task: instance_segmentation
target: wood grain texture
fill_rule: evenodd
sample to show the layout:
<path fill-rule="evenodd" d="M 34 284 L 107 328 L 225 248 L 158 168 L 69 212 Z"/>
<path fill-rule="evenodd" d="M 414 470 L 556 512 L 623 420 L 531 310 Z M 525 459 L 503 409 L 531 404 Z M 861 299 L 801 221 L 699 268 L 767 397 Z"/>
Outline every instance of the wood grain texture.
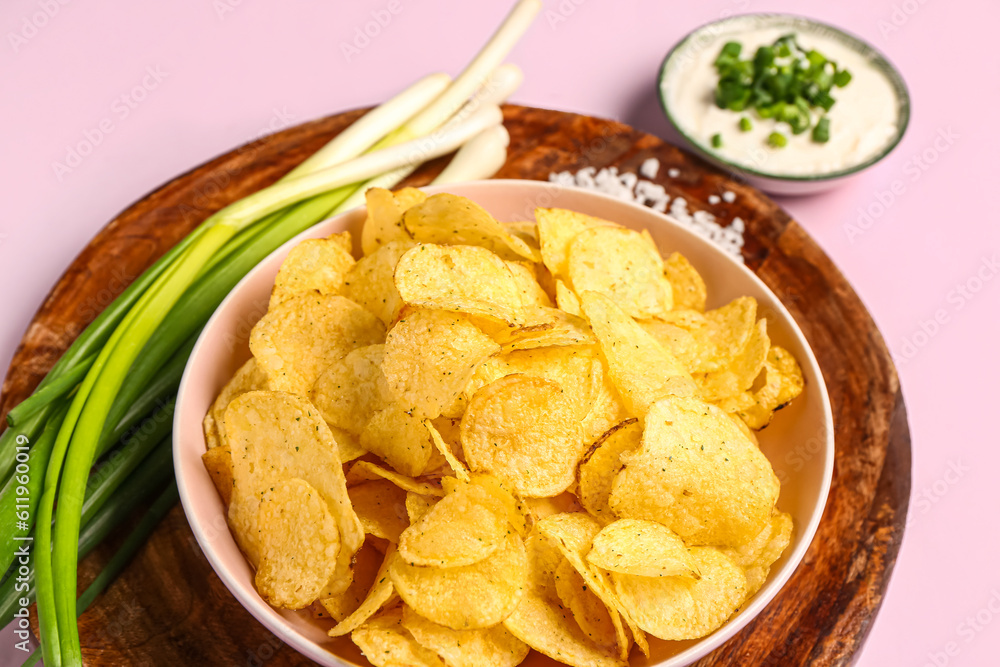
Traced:
<path fill-rule="evenodd" d="M 888 350 L 868 312 L 841 273 L 802 228 L 764 194 L 725 175 L 678 148 L 617 122 L 543 109 L 506 106 L 504 119 L 512 137 L 508 160 L 497 177 L 545 180 L 551 171 L 610 166 L 633 172 L 649 156 L 661 161 L 659 181 L 671 196 L 684 196 L 690 211 L 708 209 L 708 196 L 730 190 L 738 195 L 726 214 L 746 221 L 744 259 L 793 314 L 820 362 L 831 398 L 836 432 L 836 461 L 832 488 L 821 526 L 800 568 L 771 604 L 734 639 L 698 663 L 701 667 L 728 665 L 849 665 L 856 658 L 881 603 L 902 538 L 910 486 L 910 444 L 905 408 Z M 358 110 L 296 126 L 234 150 L 180 176 L 129 207 L 108 224 L 71 264 L 31 322 L 9 368 L 0 397 L 0 416 L 26 397 L 77 334 L 137 275 L 205 217 L 229 203 L 271 183 L 359 116 Z M 79 621 L 87 665 L 238 664 L 278 666 L 312 664 L 280 642 L 235 601 L 204 559 L 178 505 L 169 515 L 120 578 Z M 121 538 L 122 532 L 82 563 L 81 586 L 88 584 Z M 441 159 L 416 172 L 405 184 L 424 185 L 444 166 Z M 667 170 L 676 166 L 681 175 L 669 179 Z"/>

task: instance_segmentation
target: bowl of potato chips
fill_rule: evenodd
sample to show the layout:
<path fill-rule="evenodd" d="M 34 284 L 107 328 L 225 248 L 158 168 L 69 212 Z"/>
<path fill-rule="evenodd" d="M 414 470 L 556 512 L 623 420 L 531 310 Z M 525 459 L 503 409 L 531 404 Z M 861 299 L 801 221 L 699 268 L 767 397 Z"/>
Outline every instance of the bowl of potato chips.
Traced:
<path fill-rule="evenodd" d="M 719 647 L 761 611 L 789 579 L 812 540 L 825 505 L 833 468 L 832 416 L 822 374 L 801 330 L 773 293 L 747 267 L 663 214 L 600 194 L 541 182 L 495 180 L 419 190 L 369 190 L 366 207 L 325 221 L 283 246 L 249 273 L 218 308 L 193 350 L 180 387 L 174 426 L 174 463 L 184 510 L 202 550 L 231 593 L 269 630 L 306 656 L 324 665 L 471 667 L 558 664 L 580 666 L 685 665 Z"/>

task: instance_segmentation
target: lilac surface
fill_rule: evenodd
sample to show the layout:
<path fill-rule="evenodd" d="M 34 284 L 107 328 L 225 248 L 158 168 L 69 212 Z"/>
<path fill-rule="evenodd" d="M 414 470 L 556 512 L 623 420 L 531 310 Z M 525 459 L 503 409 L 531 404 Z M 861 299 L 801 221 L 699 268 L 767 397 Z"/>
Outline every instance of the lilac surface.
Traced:
<path fill-rule="evenodd" d="M 615 118 L 670 139 L 656 100 L 655 79 L 660 60 L 674 42 L 701 23 L 739 12 L 784 11 L 814 16 L 854 32 L 877 46 L 901 69 L 913 97 L 913 118 L 905 140 L 887 160 L 831 193 L 780 202 L 802 223 L 847 276 L 876 319 L 899 367 L 913 438 L 913 496 L 906 536 L 887 596 L 858 665 L 989 665 L 1000 655 L 1000 533 L 995 515 L 1000 457 L 993 427 L 1000 332 L 1000 231 L 994 174 L 1000 139 L 994 112 L 1000 103 L 994 30 L 1000 6 L 986 0 L 852 0 L 847 2 L 722 0 L 688 3 L 647 0 L 547 0 L 543 13 L 509 59 L 525 70 L 526 82 L 513 98 L 518 102 Z M 0 173 L 5 211 L 0 221 L 0 272 L 5 316 L 0 325 L 0 365 L 6 366 L 35 309 L 77 251 L 117 212 L 162 182 L 259 134 L 333 112 L 378 103 L 428 71 L 458 72 L 506 14 L 508 2 L 365 0 L 330 2 L 235 0 L 161 3 L 8 0 L 0 5 L 0 119 Z M 0 638 L 0 665 L 20 664 L 8 629 Z M 375 16 L 384 22 L 367 41 L 353 42 Z M 86 152 L 78 161 L 67 154 L 82 143 Z"/>

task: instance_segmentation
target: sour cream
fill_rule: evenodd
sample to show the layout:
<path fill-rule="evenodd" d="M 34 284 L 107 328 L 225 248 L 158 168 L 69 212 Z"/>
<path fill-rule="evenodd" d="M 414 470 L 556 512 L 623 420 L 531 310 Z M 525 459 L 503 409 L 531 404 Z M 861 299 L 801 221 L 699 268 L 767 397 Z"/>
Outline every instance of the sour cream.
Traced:
<path fill-rule="evenodd" d="M 881 56 L 870 50 L 851 43 L 842 33 L 800 19 L 791 24 L 767 26 L 758 21 L 756 28 L 747 21 L 733 20 L 709 26 L 695 33 L 669 60 L 661 82 L 661 94 L 677 127 L 705 151 L 744 168 L 777 176 L 819 176 L 848 170 L 880 155 L 898 135 L 901 103 L 895 86 L 876 63 Z M 796 33 L 798 42 L 804 50 L 814 49 L 850 72 L 853 78 L 847 86 L 830 90 L 836 102 L 826 116 L 830 121 L 830 140 L 825 143 L 813 142 L 810 130 L 795 136 L 787 123 L 759 117 L 754 109 L 738 112 L 718 108 L 715 103 L 715 90 L 719 77 L 713 64 L 726 41 L 736 41 L 742 44 L 741 59 L 752 58 L 758 47 L 772 44 L 779 38 L 792 32 Z M 776 130 L 787 137 L 787 146 L 778 149 L 768 145 L 768 136 Z M 745 116 L 751 120 L 753 128 L 745 132 L 740 129 L 740 119 Z M 716 133 L 721 136 L 722 146 L 713 149 L 711 139 Z"/>

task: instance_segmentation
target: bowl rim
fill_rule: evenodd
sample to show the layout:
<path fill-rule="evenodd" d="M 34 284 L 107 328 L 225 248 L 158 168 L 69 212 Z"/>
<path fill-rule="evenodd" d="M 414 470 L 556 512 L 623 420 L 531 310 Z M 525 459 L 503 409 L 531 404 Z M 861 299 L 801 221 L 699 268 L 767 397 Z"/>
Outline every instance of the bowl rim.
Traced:
<path fill-rule="evenodd" d="M 692 645 L 655 665 L 659 667 L 679 667 L 689 664 L 722 646 L 759 615 L 782 589 L 800 565 L 815 536 L 829 500 L 835 457 L 834 425 L 831 405 L 822 370 L 808 341 L 795 319 L 777 296 L 753 271 L 709 240 L 697 234 L 670 216 L 643 205 L 599 192 L 562 186 L 551 182 L 519 179 L 490 179 L 420 188 L 431 194 L 472 186 L 499 189 L 513 186 L 537 191 L 538 196 L 553 190 L 572 190 L 584 195 L 652 215 L 671 228 L 671 233 L 688 236 L 709 247 L 713 253 L 723 257 L 773 299 L 775 308 L 788 326 L 787 333 L 800 342 L 806 356 L 799 362 L 814 374 L 817 380 L 809 389 L 818 391 L 823 420 L 824 444 L 822 459 L 823 472 L 817 502 L 807 524 L 801 527 L 801 539 L 793 550 L 782 556 L 786 561 L 745 604 L 736 610 L 733 617 L 712 633 L 694 641 Z M 270 253 L 249 271 L 220 303 L 200 333 L 187 362 L 179 385 L 172 427 L 172 457 L 181 504 L 190 527 L 202 552 L 216 574 L 239 603 L 270 631 L 301 654 L 322 664 L 350 666 L 338 656 L 289 626 L 279 611 L 267 604 L 254 589 L 250 592 L 223 561 L 213 545 L 214 539 L 209 533 L 218 529 L 201 521 L 188 478 L 179 472 L 184 470 L 185 447 L 181 444 L 182 420 L 187 411 L 183 407 L 193 371 L 191 363 L 210 336 L 215 322 L 240 291 L 274 256 L 288 251 L 313 233 L 316 227 L 357 213 L 363 205 L 324 220 L 300 233 Z M 224 531 L 233 539 L 226 520 Z"/>
<path fill-rule="evenodd" d="M 813 183 L 832 181 L 859 173 L 888 156 L 902 140 L 908 128 L 911 115 L 911 97 L 904 78 L 888 57 L 867 41 L 849 31 L 816 19 L 793 13 L 773 12 L 753 12 L 738 14 L 702 24 L 688 33 L 669 50 L 660 65 L 657 76 L 657 94 L 660 105 L 669 122 L 683 139 L 702 156 L 734 173 L 786 182 Z M 664 91 L 664 83 L 670 61 L 693 39 L 705 30 L 735 22 L 755 20 L 761 22 L 773 21 L 779 25 L 783 21 L 793 25 L 806 24 L 819 27 L 831 32 L 834 37 L 861 54 L 869 57 L 872 63 L 890 82 L 898 98 L 898 121 L 896 134 L 880 151 L 868 159 L 851 167 L 821 174 L 801 175 L 775 173 L 745 166 L 727 159 L 710 150 L 684 130 L 672 113 Z"/>

